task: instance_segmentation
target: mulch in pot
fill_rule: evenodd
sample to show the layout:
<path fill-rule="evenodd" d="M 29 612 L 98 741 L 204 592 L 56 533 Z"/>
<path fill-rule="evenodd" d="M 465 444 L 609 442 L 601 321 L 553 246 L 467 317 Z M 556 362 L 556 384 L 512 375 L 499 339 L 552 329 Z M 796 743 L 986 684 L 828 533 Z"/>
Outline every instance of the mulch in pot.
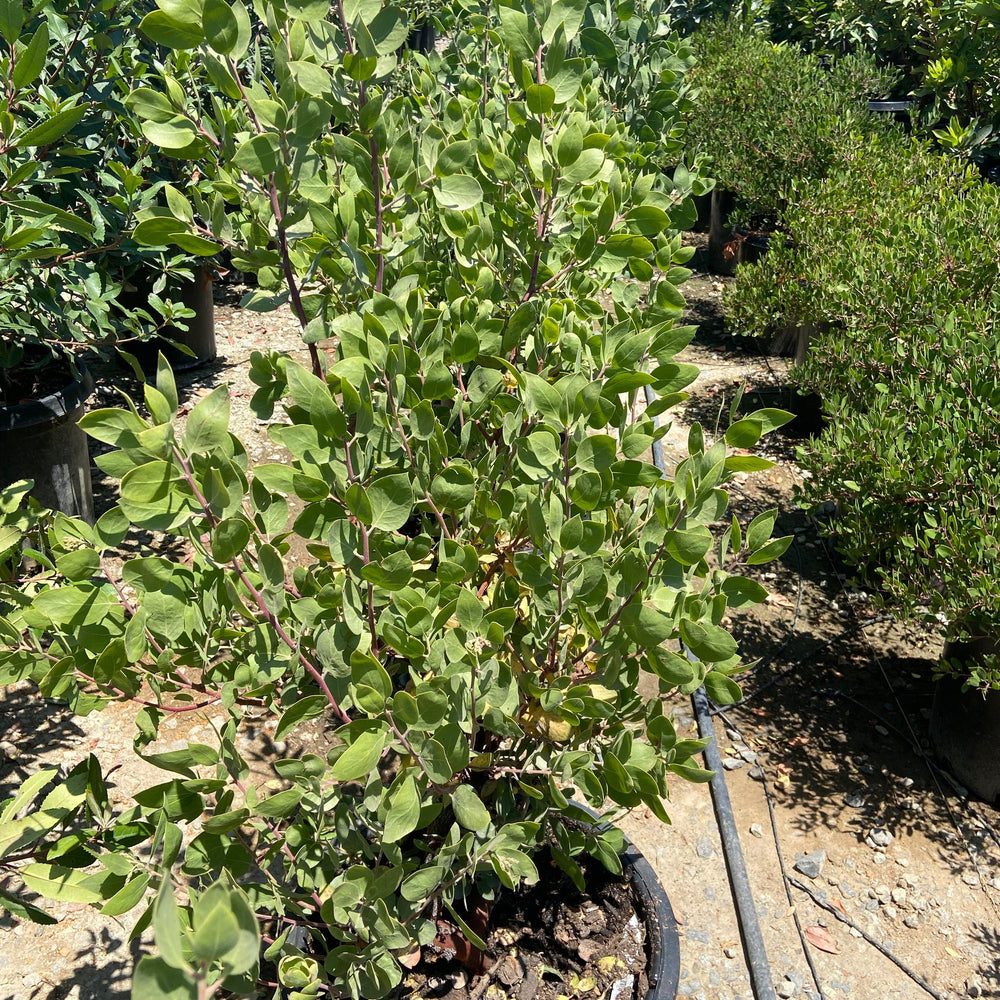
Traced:
<path fill-rule="evenodd" d="M 407 975 L 397 997 L 401 1000 L 611 1000 L 639 1000 L 647 995 L 645 928 L 628 879 L 610 874 L 600 861 L 585 856 L 577 859 L 583 868 L 586 888 L 583 894 L 544 853 L 537 860 L 540 877 L 538 885 L 502 894 L 492 908 L 485 936 L 487 969 L 477 975 L 455 960 L 433 959 L 432 949 L 424 948 L 424 959 Z"/>

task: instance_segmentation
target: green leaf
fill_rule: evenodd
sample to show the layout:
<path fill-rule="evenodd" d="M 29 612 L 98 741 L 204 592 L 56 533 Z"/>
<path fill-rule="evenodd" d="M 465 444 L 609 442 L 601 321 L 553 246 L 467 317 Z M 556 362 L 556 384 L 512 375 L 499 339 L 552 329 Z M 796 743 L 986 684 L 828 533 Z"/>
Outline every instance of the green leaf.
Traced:
<path fill-rule="evenodd" d="M 402 527 L 409 518 L 413 508 L 414 498 L 410 477 L 403 473 L 382 475 L 373 479 L 369 484 L 366 491 L 371 508 L 371 526 L 387 531 L 396 531 Z"/>
<path fill-rule="evenodd" d="M 196 404 L 189 415 L 184 434 L 184 444 L 190 453 L 208 452 L 228 440 L 227 432 L 230 414 L 230 404 L 229 391 L 227 385 L 219 385 Z"/>
<path fill-rule="evenodd" d="M 249 542 L 251 535 L 249 526 L 245 520 L 237 517 L 221 520 L 212 532 L 212 554 L 217 563 L 228 563 L 245 550 Z"/>
<path fill-rule="evenodd" d="M 456 605 L 455 616 L 461 627 L 469 631 L 476 631 L 481 624 L 484 616 L 483 606 L 476 595 L 470 591 L 462 589 L 459 594 Z"/>
<path fill-rule="evenodd" d="M 230 950 L 239 942 L 239 927 L 234 916 L 229 910 L 226 902 L 221 899 L 206 912 L 204 895 L 199 901 L 196 911 L 195 929 L 192 938 L 192 950 L 195 956 L 204 961 L 221 961 Z"/>
<path fill-rule="evenodd" d="M 161 958 L 157 958 L 146 955 L 141 958 L 134 971 L 132 985 L 131 1000 L 198 1000 L 198 987 L 195 979 L 179 969 L 170 966 Z"/>
<path fill-rule="evenodd" d="M 313 695 L 301 699 L 296 702 L 281 715 L 274 736 L 274 740 L 283 740 L 286 734 L 305 721 L 320 717 L 329 703 L 323 695 Z"/>
<path fill-rule="evenodd" d="M 200 22 L 201 18 L 193 19 L 175 20 L 161 9 L 147 14 L 139 24 L 139 30 L 155 43 L 171 49 L 192 49 L 197 47 L 204 41 L 204 33 Z"/>
<path fill-rule="evenodd" d="M 576 452 L 575 460 L 576 466 L 585 471 L 600 473 L 610 468 L 617 460 L 617 443 L 611 435 L 597 434 L 588 436 L 579 446 Z"/>
<path fill-rule="evenodd" d="M 709 624 L 704 624 L 683 618 L 680 623 L 680 631 L 683 642 L 699 660 L 706 662 L 722 662 L 737 654 L 737 645 L 735 639 L 722 628 Z"/>
<path fill-rule="evenodd" d="M 738 448 L 752 448 L 761 437 L 763 430 L 761 421 L 747 417 L 740 420 L 730 425 L 725 434 L 725 440 L 730 446 Z"/>
<path fill-rule="evenodd" d="M 525 386 L 525 402 L 529 412 L 540 415 L 544 419 L 562 427 L 563 423 L 561 412 L 562 397 L 558 389 L 536 374 L 529 372 L 522 372 Z"/>
<path fill-rule="evenodd" d="M 9 46 L 13 46 L 20 34 L 24 21 L 24 5 L 23 0 L 0 0 L 0 31 Z"/>
<path fill-rule="evenodd" d="M 767 596 L 767 590 L 756 581 L 743 577 L 733 576 L 726 579 L 723 583 L 721 589 L 727 598 L 727 604 L 731 607 L 742 607 L 748 605 L 763 603 Z"/>
<path fill-rule="evenodd" d="M 239 27 L 234 13 L 225 0 L 205 0 L 204 10 L 203 27 L 205 38 L 208 43 L 215 51 L 225 55 L 231 53 L 236 46 L 239 38 Z"/>
<path fill-rule="evenodd" d="M 85 903 L 90 904 L 102 902 L 103 897 L 95 882 L 94 876 L 89 876 L 80 871 L 49 864 L 34 863 L 18 870 L 19 875 L 30 890 L 46 898 L 66 903 Z"/>
<path fill-rule="evenodd" d="M 758 565 L 766 563 L 778 558 L 786 552 L 794 537 L 790 535 L 773 539 L 752 553 L 746 560 L 746 565 Z"/>
<path fill-rule="evenodd" d="M 267 818 L 278 819 L 289 815 L 295 810 L 305 793 L 305 789 L 298 786 L 293 786 L 270 796 L 266 799 L 258 803 L 254 810 L 255 815 Z"/>
<path fill-rule="evenodd" d="M 676 628 L 673 618 L 656 609 L 633 602 L 624 611 L 620 620 L 623 627 L 629 635 L 643 646 L 657 646 L 674 636 Z"/>
<path fill-rule="evenodd" d="M 400 892 L 403 898 L 411 903 L 425 900 L 430 896 L 441 882 L 446 873 L 446 869 L 440 866 L 426 866 L 415 871 L 402 882 Z"/>
<path fill-rule="evenodd" d="M 281 151 L 279 138 L 276 134 L 268 132 L 254 136 L 239 146 L 232 160 L 234 166 L 258 179 L 263 180 L 276 171 L 281 160 Z"/>
<path fill-rule="evenodd" d="M 473 208 L 483 200 L 483 191 L 478 181 L 474 177 L 463 174 L 453 174 L 442 178 L 433 188 L 434 196 L 441 207 L 461 211 L 465 211 Z"/>
<path fill-rule="evenodd" d="M 770 510 L 757 516 L 751 521 L 746 530 L 746 547 L 750 552 L 754 552 L 762 547 L 770 538 L 772 534 L 777 515 L 777 510 Z"/>
<path fill-rule="evenodd" d="M 742 693 L 738 684 L 729 677 L 715 670 L 711 670 L 706 675 L 704 685 L 707 695 L 716 703 L 722 705 L 732 705 L 741 699 Z"/>
<path fill-rule="evenodd" d="M 83 105 L 66 109 L 58 112 L 45 119 L 15 138 L 14 145 L 18 147 L 34 147 L 50 145 L 60 139 L 80 122 L 88 111 L 87 106 Z"/>
<path fill-rule="evenodd" d="M 385 729 L 379 729 L 362 731 L 332 765 L 331 774 L 340 781 L 352 781 L 369 775 L 375 768 L 385 747 L 388 737 Z"/>
<path fill-rule="evenodd" d="M 452 794 L 451 804 L 456 818 L 460 825 L 466 829 L 478 832 L 485 831 L 492 819 L 489 812 L 471 785 L 467 784 L 458 784 Z"/>
<path fill-rule="evenodd" d="M 362 568 L 362 577 L 385 591 L 397 591 L 408 585 L 413 573 L 413 564 L 405 551 L 399 550 L 377 563 L 369 563 Z"/>
<path fill-rule="evenodd" d="M 413 773 L 407 773 L 399 787 L 390 795 L 382 838 L 384 843 L 395 843 L 414 831 L 418 826 L 421 808 L 421 799 Z"/>
<path fill-rule="evenodd" d="M 21 900 L 0 888 L 0 910 L 5 910 L 17 917 L 38 924 L 57 924 L 57 919 L 35 905 Z"/>
<path fill-rule="evenodd" d="M 675 529 L 668 534 L 666 541 L 666 551 L 679 563 L 684 566 L 692 566 L 698 564 L 712 547 L 713 537 L 708 528 L 700 526 L 690 530 Z"/>
<path fill-rule="evenodd" d="M 49 38 L 47 25 L 43 22 L 35 32 L 23 50 L 18 56 L 13 72 L 13 81 L 15 88 L 20 89 L 25 87 L 34 82 L 43 70 L 48 52 Z"/>
<path fill-rule="evenodd" d="M 464 509 L 475 498 L 475 478 L 471 469 L 463 465 L 453 464 L 434 477 L 431 485 L 431 498 L 440 509 L 459 511 Z"/>
<path fill-rule="evenodd" d="M 152 921 L 155 938 L 163 963 L 180 971 L 188 967 L 183 951 L 183 935 L 181 922 L 170 878 L 166 877 L 162 881 L 160 889 L 153 907 Z"/>
<path fill-rule="evenodd" d="M 117 916 L 125 913 L 132 909 L 143 900 L 150 877 L 148 873 L 142 873 L 128 882 L 116 893 L 110 898 L 100 911 L 102 915 Z"/>

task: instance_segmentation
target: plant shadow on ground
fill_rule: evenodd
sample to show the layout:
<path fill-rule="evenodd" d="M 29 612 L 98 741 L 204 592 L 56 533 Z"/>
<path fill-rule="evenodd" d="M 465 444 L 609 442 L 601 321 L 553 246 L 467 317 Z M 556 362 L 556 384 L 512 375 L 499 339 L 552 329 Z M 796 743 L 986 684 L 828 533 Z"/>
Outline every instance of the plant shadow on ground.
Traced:
<path fill-rule="evenodd" d="M 15 753 L 0 751 L 0 801 L 10 797 L 34 769 L 39 756 L 62 750 L 76 749 L 85 733 L 75 724 L 73 713 L 67 706 L 48 701 L 27 687 L 12 686 L 4 690 L 0 697 L 0 739 L 9 744 Z"/>
<path fill-rule="evenodd" d="M 871 828 L 886 828 L 900 844 L 917 835 L 935 846 L 936 862 L 957 876 L 970 870 L 970 851 L 1000 861 L 996 840 L 997 813 L 986 806 L 969 807 L 955 793 L 947 778 L 928 764 L 927 718 L 933 697 L 932 669 L 940 648 L 939 639 L 918 625 L 904 627 L 871 607 L 866 592 L 844 585 L 844 566 L 809 527 L 779 561 L 766 567 L 765 585 L 779 597 L 783 614 L 779 620 L 773 602 L 746 615 L 734 616 L 734 633 L 747 660 L 760 658 L 760 666 L 742 682 L 746 703 L 724 711 L 724 720 L 761 744 L 761 759 L 778 804 L 794 812 L 788 823 L 806 834 L 819 829 L 852 833 L 861 845 Z M 797 527 L 794 510 L 778 518 L 776 534 Z"/>
<path fill-rule="evenodd" d="M 972 937 L 986 948 L 987 952 L 995 957 L 991 963 L 979 966 L 977 971 L 986 986 L 993 991 L 986 996 L 992 995 L 1000 996 L 1000 930 L 977 923 L 972 926 L 970 933 Z"/>
<path fill-rule="evenodd" d="M 129 960 L 116 958 L 103 964 L 96 964 L 100 959 L 110 954 L 120 955 L 125 936 L 113 934 L 106 926 L 97 931 L 91 930 L 86 931 L 92 941 L 85 947 L 77 945 L 75 951 L 65 959 L 73 969 L 72 979 L 56 984 L 43 982 L 15 1000 L 67 1000 L 72 993 L 74 1000 L 106 1000 L 110 997 L 127 995 L 134 967 L 141 954 L 141 943 L 136 939 L 129 944 Z"/>

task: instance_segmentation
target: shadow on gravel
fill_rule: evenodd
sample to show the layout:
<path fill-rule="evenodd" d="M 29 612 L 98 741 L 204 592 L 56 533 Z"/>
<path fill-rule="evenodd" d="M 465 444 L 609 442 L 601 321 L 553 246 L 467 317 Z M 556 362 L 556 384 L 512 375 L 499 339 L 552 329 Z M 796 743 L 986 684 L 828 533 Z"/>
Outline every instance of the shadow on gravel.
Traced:
<path fill-rule="evenodd" d="M 43 983 L 33 989 L 23 1000 L 66 1000 L 72 993 L 74 1000 L 108 1000 L 113 997 L 127 997 L 130 993 L 130 987 L 134 966 L 140 956 L 141 943 L 137 940 L 129 944 L 130 959 L 126 960 L 120 958 L 98 965 L 109 954 L 120 954 L 124 944 L 124 936 L 115 936 L 106 927 L 97 932 L 91 930 L 77 934 L 74 938 L 79 939 L 86 933 L 92 941 L 88 946 L 77 945 L 77 950 L 65 960 L 74 969 L 72 978 L 56 985 Z"/>
<path fill-rule="evenodd" d="M 84 733 L 75 724 L 73 714 L 67 706 L 48 701 L 28 688 L 9 687 L 0 691 L 0 741 L 8 746 L 0 746 L 0 801 L 10 797 L 36 767 L 37 757 L 62 749 L 77 748 Z"/>

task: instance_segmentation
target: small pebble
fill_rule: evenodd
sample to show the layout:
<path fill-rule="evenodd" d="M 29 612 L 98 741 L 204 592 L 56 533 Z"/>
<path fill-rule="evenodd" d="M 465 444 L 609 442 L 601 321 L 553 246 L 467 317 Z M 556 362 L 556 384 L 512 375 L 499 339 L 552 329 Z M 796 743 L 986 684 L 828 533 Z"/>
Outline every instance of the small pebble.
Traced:
<path fill-rule="evenodd" d="M 882 912 L 890 919 L 895 920 L 898 914 L 896 907 L 890 904 L 883 907 Z"/>
<path fill-rule="evenodd" d="M 755 763 L 757 759 L 757 753 L 750 749 L 746 748 L 739 750 L 740 757 L 745 761 L 749 763 Z"/>
<path fill-rule="evenodd" d="M 877 865 L 881 865 L 885 863 L 886 859 L 884 854 L 875 853 L 872 858 L 872 862 Z"/>
<path fill-rule="evenodd" d="M 762 781 L 764 778 L 764 773 L 762 769 L 759 765 L 754 765 L 747 773 L 752 779 Z"/>
<path fill-rule="evenodd" d="M 811 879 L 816 879 L 820 877 L 824 866 L 827 860 L 827 854 L 825 850 L 817 850 L 807 854 L 803 853 L 797 853 L 794 868 Z"/>
<path fill-rule="evenodd" d="M 730 946 L 728 946 L 723 949 L 725 957 L 729 959 L 735 959 L 737 955 L 737 948 Z"/>
<path fill-rule="evenodd" d="M 728 757 L 723 759 L 722 763 L 725 770 L 733 770 L 741 768 L 745 765 L 745 760 Z"/>
<path fill-rule="evenodd" d="M 897 887 L 891 891 L 891 898 L 893 903 L 898 906 L 902 906 L 906 905 L 907 899 L 907 894 L 906 889 Z"/>
<path fill-rule="evenodd" d="M 856 809 L 864 808 L 866 801 L 863 795 L 856 793 L 850 793 L 844 796 L 844 802 L 848 807 Z"/>
<path fill-rule="evenodd" d="M 714 846 L 711 839 L 706 836 L 698 837 L 696 844 L 696 852 L 699 858 L 706 859 L 710 858 L 714 852 Z"/>
<path fill-rule="evenodd" d="M 961 878 L 964 883 L 971 886 L 975 886 L 979 884 L 979 877 L 974 873 L 970 872 L 966 872 L 962 874 Z"/>
<path fill-rule="evenodd" d="M 879 848 L 883 849 L 888 847 L 894 839 L 893 834 L 885 828 L 873 828 L 869 832 L 865 839 L 866 844 L 874 849 Z"/>
<path fill-rule="evenodd" d="M 799 992 L 794 984 L 787 976 L 776 988 L 777 995 L 785 1000 L 793 997 Z"/>
<path fill-rule="evenodd" d="M 760 838 L 763 836 L 763 830 L 761 824 L 755 823 L 750 825 L 749 830 L 750 834 L 755 837 Z"/>
<path fill-rule="evenodd" d="M 889 736 L 889 729 L 882 725 L 878 724 L 874 727 L 876 732 L 883 736 Z"/>
<path fill-rule="evenodd" d="M 915 914 L 911 914 L 904 918 L 903 924 L 907 927 L 913 929 L 917 928 L 919 925 L 919 917 Z"/>

